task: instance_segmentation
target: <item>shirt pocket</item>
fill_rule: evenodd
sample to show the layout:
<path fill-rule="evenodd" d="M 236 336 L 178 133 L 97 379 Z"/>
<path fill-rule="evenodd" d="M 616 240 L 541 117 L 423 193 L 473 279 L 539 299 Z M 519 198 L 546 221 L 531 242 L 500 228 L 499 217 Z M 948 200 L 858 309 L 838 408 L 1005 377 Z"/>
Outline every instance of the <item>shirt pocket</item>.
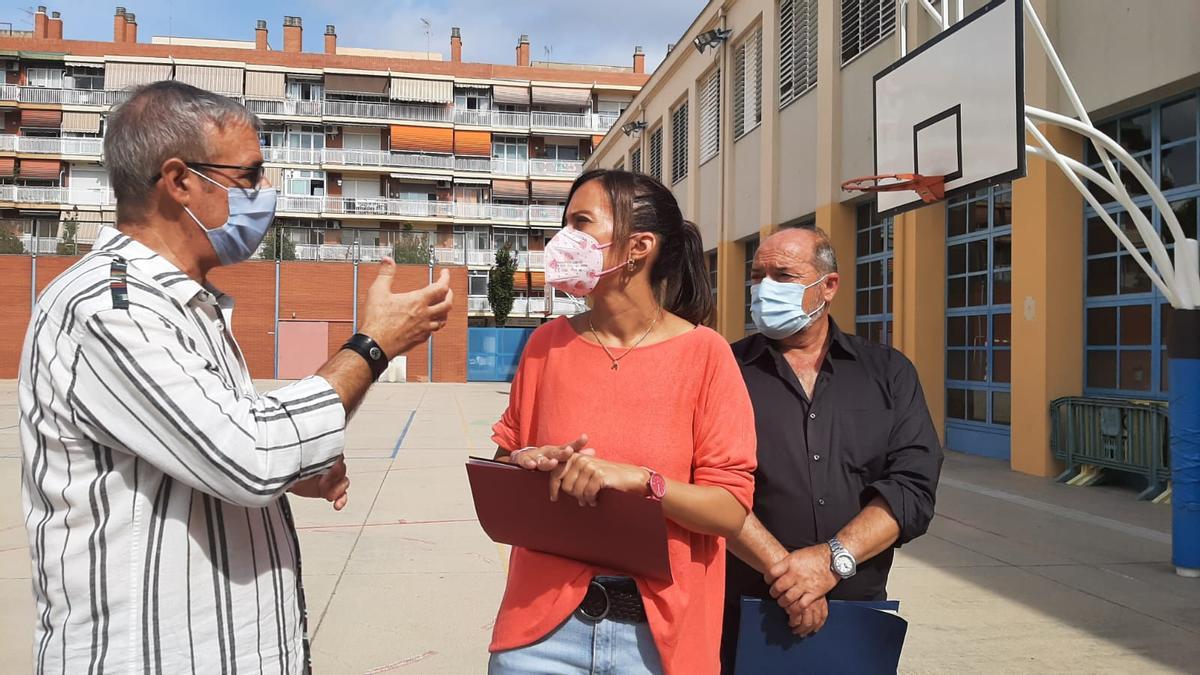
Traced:
<path fill-rule="evenodd" d="M 850 474 L 859 476 L 864 486 L 881 478 L 885 470 L 892 422 L 893 410 L 882 406 L 846 408 L 838 411 L 835 426 L 835 443 L 841 463 Z"/>

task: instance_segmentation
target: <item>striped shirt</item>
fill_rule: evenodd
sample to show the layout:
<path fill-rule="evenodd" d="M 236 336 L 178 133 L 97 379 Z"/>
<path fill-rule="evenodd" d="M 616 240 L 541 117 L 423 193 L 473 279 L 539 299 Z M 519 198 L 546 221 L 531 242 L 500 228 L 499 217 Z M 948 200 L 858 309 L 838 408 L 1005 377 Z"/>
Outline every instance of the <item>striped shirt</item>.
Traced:
<path fill-rule="evenodd" d="M 285 490 L 297 480 L 326 471 L 343 451 L 345 413 L 338 395 L 322 377 L 312 377 L 263 395 L 256 393 L 240 350 L 229 329 L 232 299 L 194 281 L 161 256 L 112 228 L 104 229 L 93 251 L 47 286 L 35 307 L 24 345 L 19 380 L 23 500 L 31 552 L 36 621 L 33 649 L 35 671 L 59 673 L 146 672 L 250 673 L 307 671 L 308 655 L 299 548 Z"/>

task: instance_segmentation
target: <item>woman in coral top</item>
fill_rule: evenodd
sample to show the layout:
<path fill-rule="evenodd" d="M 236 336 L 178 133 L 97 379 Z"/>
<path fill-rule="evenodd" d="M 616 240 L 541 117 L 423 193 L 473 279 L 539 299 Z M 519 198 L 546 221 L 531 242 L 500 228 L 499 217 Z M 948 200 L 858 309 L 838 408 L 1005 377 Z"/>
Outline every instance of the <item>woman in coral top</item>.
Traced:
<path fill-rule="evenodd" d="M 624 571 L 513 547 L 506 590 L 495 625 L 489 670 L 494 675 L 542 673 L 665 673 L 669 675 L 717 674 L 723 605 L 724 538 L 737 535 L 752 504 L 755 439 L 752 405 L 727 341 L 703 325 L 712 311 L 712 298 L 699 230 L 684 219 L 671 191 L 650 177 L 619 171 L 586 172 L 572 186 L 562 229 L 546 246 L 547 284 L 574 295 L 589 297 L 591 310 L 570 319 L 560 318 L 541 326 L 530 338 L 513 382 L 508 409 L 494 428 L 498 459 L 551 474 L 551 499 L 564 498 L 592 506 L 602 490 L 617 490 L 661 499 L 666 516 L 673 583 L 632 576 Z"/>

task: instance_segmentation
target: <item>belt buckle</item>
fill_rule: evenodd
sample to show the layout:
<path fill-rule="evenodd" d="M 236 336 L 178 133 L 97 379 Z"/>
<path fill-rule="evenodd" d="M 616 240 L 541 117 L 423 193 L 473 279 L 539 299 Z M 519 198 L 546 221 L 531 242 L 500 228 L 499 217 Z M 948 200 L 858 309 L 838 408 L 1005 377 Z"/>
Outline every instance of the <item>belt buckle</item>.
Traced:
<path fill-rule="evenodd" d="M 578 611 L 584 617 L 594 622 L 599 622 L 604 620 L 609 614 L 612 606 L 611 599 L 607 589 L 604 585 L 593 579 L 589 582 L 589 587 L 594 587 L 598 588 L 604 597 L 605 605 L 604 610 L 597 617 L 590 614 L 581 606 Z"/>

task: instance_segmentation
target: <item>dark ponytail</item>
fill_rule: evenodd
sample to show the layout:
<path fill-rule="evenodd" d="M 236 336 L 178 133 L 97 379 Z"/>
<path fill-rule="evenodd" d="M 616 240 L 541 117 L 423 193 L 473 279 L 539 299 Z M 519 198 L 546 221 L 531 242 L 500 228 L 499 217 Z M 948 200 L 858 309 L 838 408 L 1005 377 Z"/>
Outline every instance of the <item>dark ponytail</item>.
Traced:
<path fill-rule="evenodd" d="M 648 176 L 624 171 L 599 169 L 584 173 L 573 184 L 567 203 L 579 187 L 592 180 L 601 180 L 609 197 L 614 217 L 613 242 L 624 242 L 634 231 L 655 234 L 659 243 L 659 254 L 651 271 L 651 284 L 659 293 L 664 309 L 694 324 L 705 324 L 710 321 L 714 307 L 701 234 L 696 225 L 684 219 L 674 195 L 660 182 Z"/>

